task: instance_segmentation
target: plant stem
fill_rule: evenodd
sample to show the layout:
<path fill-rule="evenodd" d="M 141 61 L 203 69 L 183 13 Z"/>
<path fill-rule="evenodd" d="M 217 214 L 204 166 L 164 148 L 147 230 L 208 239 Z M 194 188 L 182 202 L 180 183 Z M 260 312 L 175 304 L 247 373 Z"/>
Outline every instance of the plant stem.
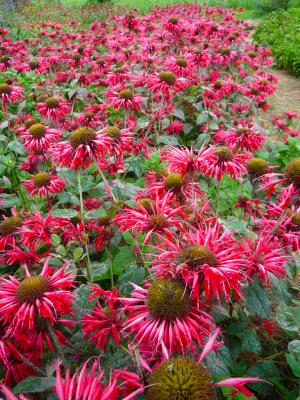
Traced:
<path fill-rule="evenodd" d="M 110 256 L 109 259 L 109 269 L 110 273 L 111 285 L 112 290 L 114 287 L 113 270 L 112 267 L 112 260 Z"/>
<path fill-rule="evenodd" d="M 33 370 L 37 373 L 42 376 L 44 376 L 46 375 L 45 372 L 34 364 L 25 356 L 18 351 L 18 355 L 22 360 L 23 361 Z"/>
<path fill-rule="evenodd" d="M 52 327 L 52 326 L 48 320 L 47 322 L 47 328 L 50 336 L 53 342 L 54 346 L 59 354 L 59 355 L 63 361 L 64 359 L 64 355 L 60 345 L 58 342 L 56 335 Z"/>
<path fill-rule="evenodd" d="M 99 166 L 96 160 L 95 161 L 95 162 L 97 169 L 98 170 L 102 180 L 107 188 L 108 191 L 114 202 L 116 202 L 116 198 L 110 187 L 108 182 L 106 178 L 103 173 L 103 172 Z"/>
<path fill-rule="evenodd" d="M 221 182 L 219 179 L 217 184 L 216 199 L 216 215 L 218 214 L 219 208 L 219 204 L 220 188 Z"/>
<path fill-rule="evenodd" d="M 84 209 L 83 198 L 81 180 L 81 172 L 79 168 L 77 171 L 78 191 L 79 191 L 80 207 L 81 216 L 84 217 Z M 87 276 L 89 281 L 92 281 L 92 274 L 90 258 L 89 253 L 88 244 L 85 244 L 86 258 L 87 261 L 86 266 Z"/>

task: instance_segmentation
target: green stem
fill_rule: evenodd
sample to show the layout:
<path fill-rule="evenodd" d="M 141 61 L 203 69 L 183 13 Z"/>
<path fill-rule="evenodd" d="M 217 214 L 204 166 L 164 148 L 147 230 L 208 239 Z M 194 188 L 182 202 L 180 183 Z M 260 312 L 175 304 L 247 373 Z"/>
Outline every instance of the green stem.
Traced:
<path fill-rule="evenodd" d="M 52 327 L 52 326 L 48 320 L 47 323 L 47 328 L 50 336 L 54 345 L 54 346 L 58 353 L 61 359 L 64 360 L 64 355 L 60 345 L 58 342 L 56 335 Z"/>
<path fill-rule="evenodd" d="M 98 170 L 102 180 L 107 188 L 108 191 L 114 202 L 116 202 L 116 198 L 113 192 L 110 187 L 108 182 L 104 174 L 103 173 L 103 172 L 99 166 L 96 160 L 95 161 L 95 162 L 97 169 Z"/>
<path fill-rule="evenodd" d="M 113 273 L 112 264 L 112 260 L 110 256 L 109 259 L 109 268 L 110 272 L 111 286 L 112 290 L 114 288 L 114 284 Z"/>
<path fill-rule="evenodd" d="M 46 375 L 44 371 L 31 362 L 27 357 L 22 354 L 17 350 L 18 351 L 18 355 L 22 360 L 23 361 L 33 370 L 39 375 L 41 376 L 45 376 Z"/>
<path fill-rule="evenodd" d="M 79 168 L 77 171 L 78 190 L 79 192 L 80 208 L 80 212 L 83 219 L 84 216 L 84 209 L 83 198 L 81 180 L 81 172 Z M 89 281 L 92 281 L 92 272 L 90 259 L 88 245 L 87 243 L 85 246 L 86 255 L 86 259 L 87 261 L 86 266 L 87 276 Z"/>
<path fill-rule="evenodd" d="M 217 185 L 216 200 L 216 216 L 218 213 L 219 209 L 219 205 L 220 189 L 221 182 L 219 179 Z"/>

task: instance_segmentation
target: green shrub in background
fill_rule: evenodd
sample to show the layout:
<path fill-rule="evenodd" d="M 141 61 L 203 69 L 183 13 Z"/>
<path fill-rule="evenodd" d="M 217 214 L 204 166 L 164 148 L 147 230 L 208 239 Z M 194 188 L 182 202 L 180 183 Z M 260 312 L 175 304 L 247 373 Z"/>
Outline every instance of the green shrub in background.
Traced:
<path fill-rule="evenodd" d="M 276 64 L 278 68 L 282 68 L 290 70 L 295 76 L 300 77 L 300 8 L 294 8 L 287 11 L 281 11 L 273 12 L 264 19 L 258 27 L 254 35 L 255 40 L 261 44 L 271 47 Z"/>
<path fill-rule="evenodd" d="M 281 9 L 287 9 L 289 5 L 289 0 L 255 0 L 254 3 L 254 7 L 257 13 L 260 14 L 265 14 Z"/>

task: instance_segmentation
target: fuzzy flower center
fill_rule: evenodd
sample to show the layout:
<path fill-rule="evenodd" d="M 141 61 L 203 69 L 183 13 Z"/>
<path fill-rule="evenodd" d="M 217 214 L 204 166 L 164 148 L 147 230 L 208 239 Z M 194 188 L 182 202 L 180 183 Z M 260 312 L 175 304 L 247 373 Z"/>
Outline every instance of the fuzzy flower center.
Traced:
<path fill-rule="evenodd" d="M 225 162 L 232 161 L 233 159 L 233 155 L 232 151 L 228 148 L 224 146 L 219 146 L 221 147 L 216 147 L 214 150 L 214 154 L 217 156 L 219 161 L 221 162 Z"/>
<path fill-rule="evenodd" d="M 162 364 L 154 369 L 148 381 L 149 385 L 146 394 L 146 400 L 166 400 L 170 399 L 183 400 L 213 400 L 213 388 L 210 376 L 207 370 L 202 365 L 187 357 L 180 356 L 163 361 Z"/>
<path fill-rule="evenodd" d="M 29 63 L 29 65 L 31 69 L 32 70 L 33 70 L 37 69 L 40 65 L 39 61 L 36 59 L 32 59 Z"/>
<path fill-rule="evenodd" d="M 295 213 L 292 218 L 292 223 L 298 226 L 299 228 L 300 226 L 300 213 Z"/>
<path fill-rule="evenodd" d="M 236 130 L 236 134 L 239 136 L 247 134 L 248 130 L 247 128 L 240 128 Z"/>
<path fill-rule="evenodd" d="M 104 132 L 105 134 L 113 139 L 119 139 L 121 135 L 121 132 L 119 128 L 113 126 L 111 127 L 107 127 Z"/>
<path fill-rule="evenodd" d="M 291 181 L 296 183 L 300 183 L 300 158 L 296 158 L 288 163 L 284 171 L 287 178 Z"/>
<path fill-rule="evenodd" d="M 87 119 L 90 119 L 94 118 L 94 113 L 92 112 L 87 112 L 86 111 L 85 116 Z"/>
<path fill-rule="evenodd" d="M 10 60 L 10 56 L 8 55 L 4 55 L 0 57 L 0 62 L 2 63 L 6 63 Z"/>
<path fill-rule="evenodd" d="M 40 172 L 36 174 L 35 173 L 33 180 L 35 185 L 39 187 L 43 186 L 50 182 L 51 179 L 49 174 L 46 172 Z"/>
<path fill-rule="evenodd" d="M 137 204 L 141 205 L 144 208 L 149 212 L 151 211 L 151 204 L 153 204 L 153 200 L 150 198 L 142 198 L 144 199 L 139 199 L 137 202 Z"/>
<path fill-rule="evenodd" d="M 21 224 L 22 220 L 21 218 L 16 216 L 11 216 L 13 217 L 9 217 L 2 221 L 0 225 L 0 233 L 5 235 L 8 234 L 14 233 Z"/>
<path fill-rule="evenodd" d="M 121 66 L 120 67 L 116 67 L 114 70 L 114 72 L 120 74 L 125 72 L 125 68 Z"/>
<path fill-rule="evenodd" d="M 188 314 L 190 310 L 191 304 L 190 300 L 189 295 L 186 291 L 182 283 L 174 280 L 164 279 L 158 279 L 153 282 L 151 286 L 148 290 L 147 299 L 147 306 L 152 316 L 156 318 L 162 318 L 168 320 L 173 320 L 181 317 Z"/>
<path fill-rule="evenodd" d="M 37 300 L 42 298 L 45 292 L 49 291 L 49 282 L 47 278 L 43 276 L 31 276 L 33 277 L 25 278 L 19 285 L 16 291 L 16 295 L 18 300 L 24 302 L 33 302 Z"/>
<path fill-rule="evenodd" d="M 253 157 L 255 158 L 250 159 L 247 164 L 247 170 L 249 174 L 254 176 L 257 177 L 262 175 L 268 172 L 268 164 L 266 160 L 259 158 Z"/>
<path fill-rule="evenodd" d="M 34 125 L 39 123 L 39 121 L 33 118 L 31 118 L 27 119 L 24 123 L 25 127 L 28 129 L 33 125 Z"/>
<path fill-rule="evenodd" d="M 170 17 L 168 21 L 170 23 L 176 25 L 178 22 L 178 18 L 176 17 Z"/>
<path fill-rule="evenodd" d="M 176 80 L 176 78 L 174 74 L 172 72 L 168 71 L 162 71 L 159 75 L 161 81 L 166 83 L 171 86 L 175 84 Z"/>
<path fill-rule="evenodd" d="M 131 100 L 133 97 L 133 93 L 128 89 L 123 89 L 125 90 L 121 90 L 119 93 L 120 98 L 126 100 Z"/>
<path fill-rule="evenodd" d="M 77 147 L 81 145 L 87 144 L 94 140 L 96 136 L 96 133 L 94 129 L 87 127 L 83 127 L 74 131 L 69 137 L 69 139 L 73 146 Z"/>
<path fill-rule="evenodd" d="M 166 222 L 166 218 L 162 215 L 152 215 L 150 218 L 151 223 L 153 224 L 155 228 L 160 228 L 164 226 Z"/>
<path fill-rule="evenodd" d="M 4 84 L 0 84 L 0 95 L 5 94 L 10 94 L 12 92 L 12 88 L 6 83 L 2 83 Z"/>
<path fill-rule="evenodd" d="M 186 263 L 189 267 L 194 268 L 196 268 L 205 264 L 207 264 L 211 266 L 213 266 L 217 264 L 217 259 L 213 252 L 206 247 L 204 246 L 190 246 L 183 248 L 183 250 L 177 255 L 177 261 L 180 263 Z"/>
<path fill-rule="evenodd" d="M 46 99 L 45 102 L 48 108 L 53 109 L 53 108 L 57 108 L 59 105 L 59 100 L 57 98 L 53 97 L 50 97 Z"/>
<path fill-rule="evenodd" d="M 188 63 L 186 59 L 183 57 L 177 57 L 176 60 L 176 64 L 179 66 L 184 68 L 187 67 Z"/>
<path fill-rule="evenodd" d="M 105 60 L 103 58 L 99 58 L 95 61 L 97 65 L 103 66 L 105 64 Z"/>
<path fill-rule="evenodd" d="M 36 138 L 40 138 L 46 133 L 46 129 L 44 125 L 39 123 L 34 123 L 36 124 L 31 125 L 29 129 L 29 133 Z"/>
<path fill-rule="evenodd" d="M 217 80 L 214 84 L 214 88 L 218 90 L 221 89 L 223 84 L 221 80 Z"/>
<path fill-rule="evenodd" d="M 165 187 L 168 189 L 178 190 L 182 187 L 183 183 L 183 180 L 181 174 L 177 173 L 172 173 L 168 175 L 165 180 Z"/>

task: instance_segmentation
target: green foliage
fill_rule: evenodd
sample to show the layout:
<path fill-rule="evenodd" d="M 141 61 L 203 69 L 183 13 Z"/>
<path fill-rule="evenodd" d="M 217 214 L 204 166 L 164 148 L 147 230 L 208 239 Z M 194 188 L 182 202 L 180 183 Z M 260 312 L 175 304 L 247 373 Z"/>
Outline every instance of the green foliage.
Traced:
<path fill-rule="evenodd" d="M 287 11 L 279 11 L 272 13 L 264 20 L 260 24 L 255 32 L 254 37 L 259 43 L 271 47 L 276 63 L 277 67 L 281 68 L 288 69 L 296 76 L 300 76 L 300 55 L 299 51 L 300 41 L 300 32 L 299 28 L 300 20 L 300 9 L 291 9 Z"/>
<path fill-rule="evenodd" d="M 281 9 L 287 9 L 289 4 L 289 0 L 255 0 L 254 3 L 254 7 L 258 14 L 265 14 Z"/>

